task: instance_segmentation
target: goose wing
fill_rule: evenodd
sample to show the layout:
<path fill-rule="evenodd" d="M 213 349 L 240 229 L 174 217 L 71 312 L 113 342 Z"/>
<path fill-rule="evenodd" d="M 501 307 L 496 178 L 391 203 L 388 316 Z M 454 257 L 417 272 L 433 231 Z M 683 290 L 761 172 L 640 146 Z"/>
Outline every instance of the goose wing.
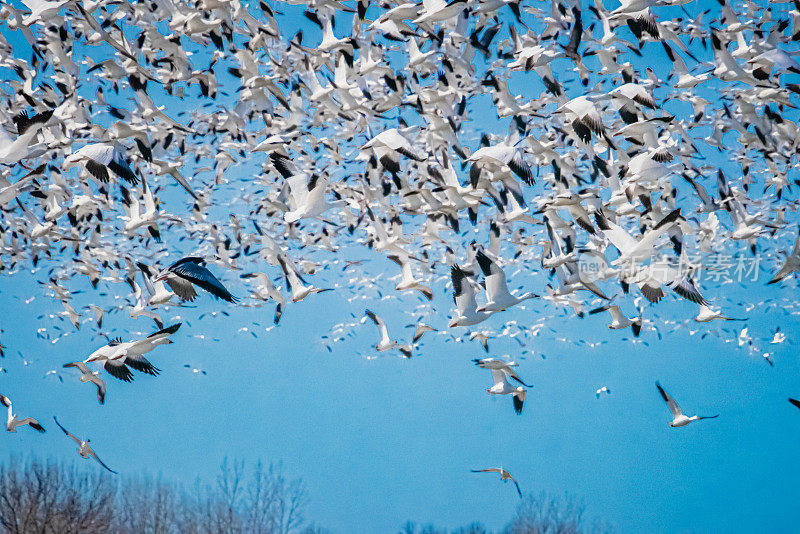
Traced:
<path fill-rule="evenodd" d="M 204 267 L 197 262 L 196 258 L 184 258 L 170 267 L 169 270 L 189 282 L 200 287 L 210 293 L 215 297 L 230 302 L 236 302 L 236 299 L 209 270 Z M 170 283 L 170 287 L 178 294 L 178 290 L 177 292 Z"/>
<path fill-rule="evenodd" d="M 667 403 L 668 407 L 674 418 L 675 418 L 683 414 L 680 408 L 671 396 L 669 396 L 661 386 L 659 382 L 656 382 L 656 386 L 663 399 Z"/>
<path fill-rule="evenodd" d="M 177 323 L 170 326 L 156 331 L 147 336 L 147 339 L 151 339 L 163 336 L 168 336 L 174 334 L 181 327 L 182 323 Z"/>
<path fill-rule="evenodd" d="M 385 323 L 382 318 L 378 316 L 373 312 L 370 309 L 365 310 L 365 315 L 370 318 L 379 329 L 382 341 L 389 341 L 389 337 L 387 328 Z"/>
<path fill-rule="evenodd" d="M 453 265 L 451 268 L 451 277 L 454 289 L 454 300 L 460 315 L 464 316 L 474 312 L 477 308 L 477 304 L 475 296 L 475 292 L 466 275 L 459 265 Z"/>
<path fill-rule="evenodd" d="M 508 293 L 506 278 L 504 271 L 481 250 L 476 253 L 476 258 L 485 276 L 487 297 L 491 301 L 495 301 L 495 296 Z"/>
<path fill-rule="evenodd" d="M 471 470 L 471 472 L 476 473 L 489 472 L 493 472 L 500 473 L 502 469 L 498 468 L 485 468 L 487 469 Z"/>
<path fill-rule="evenodd" d="M 494 381 L 495 385 L 502 384 L 507 385 L 505 386 L 510 386 L 507 380 L 505 371 L 497 369 L 491 369 L 492 376 Z"/>
<path fill-rule="evenodd" d="M 133 382 L 133 375 L 124 362 L 113 360 L 106 360 L 103 366 L 106 372 L 107 372 L 112 376 L 120 380 L 127 382 Z"/>
<path fill-rule="evenodd" d="M 519 496 L 522 497 L 521 489 L 520 488 L 516 480 L 512 477 L 511 479 L 514 484 Z"/>
<path fill-rule="evenodd" d="M 148 292 L 151 297 L 156 294 L 155 288 L 151 279 L 151 271 L 149 266 L 141 262 L 137 262 L 137 266 L 141 271 L 145 286 Z"/>
<path fill-rule="evenodd" d="M 72 434 L 60 424 L 55 416 L 54 415 L 54 420 L 57 425 L 63 432 L 80 446 L 81 442 L 77 437 Z"/>
<path fill-rule="evenodd" d="M 101 143 L 95 143 L 83 147 L 77 151 L 76 155 L 85 159 L 85 164 L 86 168 L 94 177 L 103 182 L 108 182 L 109 178 L 108 170 L 110 170 L 131 184 L 135 184 L 139 181 L 122 153 L 112 145 Z"/>
<path fill-rule="evenodd" d="M 92 372 L 89 381 L 94 384 L 97 388 L 97 395 L 99 404 L 104 404 L 105 394 L 105 383 L 103 379 L 93 373 Z"/>
<path fill-rule="evenodd" d="M 191 282 L 182 278 L 167 278 L 165 281 L 172 292 L 182 300 L 191 302 L 197 297 L 197 293 Z"/>
<path fill-rule="evenodd" d="M 522 392 L 517 392 L 512 395 L 513 402 L 515 413 L 519 416 L 522 412 L 525 400 L 525 391 L 520 391 Z"/>
<path fill-rule="evenodd" d="M 522 385 L 526 387 L 531 387 L 531 386 L 522 381 L 520 377 L 518 375 L 510 365 L 506 365 L 503 369 L 507 374 L 508 376 L 516 381 Z"/>
<path fill-rule="evenodd" d="M 622 322 L 625 321 L 625 317 L 622 313 L 618 305 L 610 305 L 606 307 L 613 319 L 618 322 Z"/>
<path fill-rule="evenodd" d="M 595 219 L 604 236 L 623 254 L 634 249 L 638 243 L 630 234 L 619 226 L 607 219 L 600 211 L 595 211 Z"/>
<path fill-rule="evenodd" d="M 683 176 L 685 180 L 691 184 L 700 199 L 705 206 L 713 206 L 714 202 L 703 186 L 695 181 L 695 180 L 684 174 Z"/>
<path fill-rule="evenodd" d="M 140 354 L 135 355 L 130 355 L 126 357 L 125 364 L 131 368 L 143 373 L 153 376 L 157 376 L 161 370 L 154 366 L 147 358 Z"/>
<path fill-rule="evenodd" d="M 110 472 L 114 474 L 118 474 L 117 472 L 109 468 L 98 456 L 94 451 L 93 449 L 89 448 L 88 452 L 90 456 L 91 456 L 103 467 Z"/>

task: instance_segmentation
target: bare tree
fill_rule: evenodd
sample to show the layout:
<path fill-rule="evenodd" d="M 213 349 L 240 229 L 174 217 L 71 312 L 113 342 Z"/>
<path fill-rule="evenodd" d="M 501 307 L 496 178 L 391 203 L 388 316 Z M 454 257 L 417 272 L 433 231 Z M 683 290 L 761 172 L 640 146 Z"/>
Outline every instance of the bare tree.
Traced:
<path fill-rule="evenodd" d="M 409 521 L 400 529 L 400 534 L 447 534 L 447 530 L 441 530 L 430 524 L 419 527 L 413 521 Z"/>
<path fill-rule="evenodd" d="M 543 493 L 538 495 L 526 495 L 517 508 L 515 515 L 504 530 L 504 534 L 579 534 L 586 531 L 583 522 L 584 506 L 568 495 L 560 498 L 549 496 Z"/>
<path fill-rule="evenodd" d="M 488 534 L 488 532 L 482 524 L 478 522 L 474 522 L 470 524 L 452 531 L 452 534 Z"/>
<path fill-rule="evenodd" d="M 181 497 L 177 488 L 161 480 L 155 480 L 145 477 L 130 479 L 122 483 L 116 501 L 114 523 L 114 530 L 118 532 L 136 532 L 144 534 L 169 534 L 179 532 L 178 525 L 179 510 L 181 505 Z"/>
<path fill-rule="evenodd" d="M 538 495 L 526 495 L 518 505 L 514 516 L 501 532 L 505 534 L 571 534 L 609 532 L 609 527 L 601 527 L 599 522 L 594 521 L 588 525 L 584 518 L 584 506 L 579 502 L 566 494 L 562 497 L 552 497 L 545 494 Z M 417 526 L 413 521 L 407 521 L 399 530 L 399 534 L 447 534 L 448 529 L 438 529 L 431 525 Z M 474 522 L 468 525 L 453 530 L 449 530 L 450 534 L 488 534 L 487 530 L 480 522 Z"/>
<path fill-rule="evenodd" d="M 235 534 L 245 533 L 264 534 L 290 534 L 301 531 L 304 524 L 304 509 L 306 505 L 306 494 L 300 480 L 289 481 L 284 477 L 280 466 L 271 465 L 266 466 L 259 461 L 248 474 L 243 462 L 230 462 L 226 459 L 222 465 L 217 480 L 216 492 L 211 492 L 207 501 L 209 520 L 213 532 Z"/>
<path fill-rule="evenodd" d="M 50 462 L 44 463 L 36 460 L 26 461 L 12 459 L 9 464 L 0 466 L 0 525 L 5 531 L 13 534 L 42 533 L 105 533 L 110 529 L 114 511 L 115 486 L 102 474 L 91 474 Z"/>
<path fill-rule="evenodd" d="M 27 462 L 13 461 L 0 468 L 0 531 L 12 534 L 77 534 L 81 533 L 152 534 L 321 534 L 321 528 L 305 527 L 304 512 L 306 504 L 305 491 L 300 480 L 286 480 L 280 466 L 259 464 L 248 470 L 243 462 L 223 462 L 215 485 L 204 486 L 197 482 L 191 492 L 163 481 L 142 477 L 118 481 L 102 472 L 82 471 L 72 466 L 50 462 L 45 464 L 35 460 Z"/>

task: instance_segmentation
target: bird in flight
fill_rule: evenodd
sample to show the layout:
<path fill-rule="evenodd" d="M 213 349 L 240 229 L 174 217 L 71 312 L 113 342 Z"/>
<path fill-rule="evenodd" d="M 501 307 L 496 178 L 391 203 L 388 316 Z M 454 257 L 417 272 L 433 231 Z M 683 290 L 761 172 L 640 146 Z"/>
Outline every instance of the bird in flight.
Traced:
<path fill-rule="evenodd" d="M 591 315 L 607 311 L 611 314 L 612 322 L 607 325 L 609 329 L 624 329 L 630 326 L 635 337 L 639 336 L 641 329 L 643 320 L 641 316 L 631 320 L 623 315 L 618 305 L 612 304 L 608 304 L 592 310 L 588 313 Z"/>
<path fill-rule="evenodd" d="M 519 366 L 515 361 L 507 362 L 504 360 L 497 358 L 485 358 L 481 359 L 473 359 L 473 361 L 478 367 L 486 369 L 503 371 L 511 378 L 526 387 L 533 387 L 521 380 L 513 368 Z"/>
<path fill-rule="evenodd" d="M 37 420 L 31 417 L 27 417 L 19 419 L 13 412 L 12 404 L 9 398 L 2 395 L 0 395 L 0 403 L 7 408 L 7 419 L 6 428 L 8 432 L 16 432 L 16 428 L 20 426 L 28 425 L 35 430 L 41 433 L 45 433 L 45 429 L 41 426 Z"/>
<path fill-rule="evenodd" d="M 89 382 L 95 385 L 97 389 L 97 395 L 99 404 L 104 404 L 105 394 L 105 383 L 103 379 L 99 377 L 97 373 L 90 370 L 86 364 L 80 360 L 76 362 L 71 362 L 63 365 L 64 368 L 77 368 L 82 373 L 80 379 L 81 383 L 85 383 Z"/>
<path fill-rule="evenodd" d="M 367 308 L 365 311 L 365 317 L 369 317 L 378 328 L 380 337 L 378 341 L 374 346 L 377 351 L 381 352 L 397 348 L 405 358 L 410 358 L 412 355 L 412 349 L 410 345 L 402 345 L 396 340 L 392 340 L 389 335 L 387 327 L 383 319 Z"/>
<path fill-rule="evenodd" d="M 476 255 L 476 259 L 485 276 L 486 288 L 487 304 L 477 309 L 477 312 L 484 312 L 493 313 L 505 310 L 526 300 L 538 297 L 536 293 L 528 292 L 518 296 L 510 292 L 507 286 L 506 275 L 496 262 L 491 259 L 480 249 Z"/>
<path fill-rule="evenodd" d="M 596 390 L 596 398 L 599 399 L 602 393 L 611 394 L 611 389 L 606 386 L 602 386 L 602 387 Z"/>
<path fill-rule="evenodd" d="M 114 474 L 118 474 L 117 472 L 109 468 L 96 454 L 89 444 L 91 439 L 87 438 L 84 442 L 72 434 L 58 422 L 57 418 L 54 415 L 54 420 L 61 430 L 78 445 L 78 455 L 87 460 L 90 457 L 94 458 L 103 468 Z"/>
<path fill-rule="evenodd" d="M 81 363 L 102 362 L 105 370 L 112 376 L 129 383 L 134 379 L 130 368 L 156 377 L 160 372 L 144 355 L 160 345 L 174 343 L 170 338 L 180 327 L 182 323 L 177 323 L 168 327 L 159 330 L 142 339 L 123 342 L 118 338 L 112 340 L 106 345 L 98 349 Z M 72 363 L 64 366 L 72 366 Z"/>
<path fill-rule="evenodd" d="M 212 294 L 215 298 L 224 300 L 228 302 L 235 303 L 238 299 L 231 294 L 223 285 L 205 266 L 205 260 L 200 257 L 186 257 L 177 261 L 158 274 L 152 282 L 164 281 L 178 297 L 185 301 L 193 301 L 197 297 L 196 286 Z"/>
<path fill-rule="evenodd" d="M 670 397 L 658 382 L 656 382 L 656 386 L 659 392 L 666 403 L 674 419 L 668 425 L 672 427 L 683 427 L 694 421 L 716 418 L 720 415 L 718 414 L 711 416 L 700 416 L 696 415 L 689 417 L 684 414 L 681 409 L 671 396 Z"/>
<path fill-rule="evenodd" d="M 510 376 L 505 370 L 495 369 L 491 369 L 492 376 L 494 381 L 494 385 L 485 391 L 491 395 L 512 395 L 512 397 L 515 413 L 521 415 L 524 406 L 526 390 L 521 386 L 512 386 L 508 381 L 507 377 Z"/>
<path fill-rule="evenodd" d="M 513 477 L 508 471 L 501 467 L 499 468 L 490 468 L 475 470 L 471 470 L 471 472 L 476 473 L 482 473 L 486 472 L 493 473 L 499 473 L 501 479 L 504 483 L 511 479 L 514 484 L 519 496 L 522 497 L 522 493 L 519 486 L 517 482 Z"/>

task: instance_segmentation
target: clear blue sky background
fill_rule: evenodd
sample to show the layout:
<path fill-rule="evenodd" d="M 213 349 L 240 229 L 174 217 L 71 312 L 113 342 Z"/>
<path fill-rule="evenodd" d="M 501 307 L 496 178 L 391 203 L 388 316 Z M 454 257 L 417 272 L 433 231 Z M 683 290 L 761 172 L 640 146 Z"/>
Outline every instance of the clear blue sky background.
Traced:
<path fill-rule="evenodd" d="M 75 434 L 90 437 L 102 459 L 124 476 L 146 472 L 179 482 L 211 481 L 224 457 L 282 462 L 287 476 L 302 478 L 310 494 L 309 520 L 338 532 L 391 532 L 409 520 L 452 528 L 477 520 L 497 530 L 510 518 L 518 501 L 513 488 L 491 477 L 471 474 L 470 469 L 501 465 L 513 472 L 524 492 L 570 493 L 586 503 L 588 514 L 623 532 L 794 531 L 799 523 L 800 414 L 785 398 L 800 395 L 800 365 L 793 344 L 768 345 L 777 324 L 792 342 L 798 332 L 795 280 L 765 289 L 767 274 L 743 286 L 704 284 L 706 295 L 731 315 L 745 318 L 756 345 L 773 354 L 774 368 L 735 343 L 740 323 L 664 326 L 663 320 L 685 321 L 697 313 L 694 304 L 669 298 L 657 306 L 645 306 L 645 316 L 659 325 L 662 340 L 652 331 L 642 332 L 643 343 L 631 344 L 628 332 L 607 331 L 605 315 L 578 317 L 537 301 L 493 317 L 485 326 L 498 331 L 508 319 L 530 325 L 543 318 L 546 325 L 522 347 L 506 337 L 490 340 L 491 355 L 509 355 L 520 363 L 519 374 L 532 384 L 522 417 L 514 415 L 509 398 L 489 398 L 490 375 L 469 361 L 485 355 L 478 343 L 453 343 L 448 335 L 426 335 L 415 357 L 406 361 L 389 353 L 368 360 L 377 333 L 370 323 L 354 328 L 355 335 L 326 351 L 321 340 L 337 322 L 358 320 L 367 305 L 387 320 L 392 335 L 407 337 L 404 326 L 416 318 L 404 312 L 419 303 L 415 294 L 384 301 L 372 291 L 367 299 L 348 302 L 353 293 L 343 288 L 288 306 L 280 326 L 267 332 L 274 308 L 238 308 L 201 296 L 195 308 L 169 310 L 163 317 L 181 316 L 183 323 L 173 345 L 156 348 L 150 359 L 164 371 L 157 379 L 139 374 L 131 385 L 109 378 L 106 406 L 97 406 L 93 389 L 65 372 L 63 383 L 43 373 L 86 356 L 105 342 L 88 324 L 53 344 L 36 336 L 37 327 L 53 328 L 48 315 L 62 310 L 27 271 L 0 277 L 0 340 L 6 347 L 0 391 L 13 399 L 17 413 L 38 417 L 49 430 L 43 437 L 26 429 L 0 436 L 0 460 L 24 454 L 71 460 L 75 447 L 51 424 L 53 414 Z M 658 379 L 688 413 L 721 414 L 719 418 L 680 429 L 668 428 L 669 414 L 653 384 Z M 126 284 L 101 285 L 102 297 L 82 277 L 67 284 L 74 291 L 83 290 L 75 302 L 111 306 L 130 293 Z M 426 320 L 445 331 L 452 303 L 446 266 L 438 265 L 434 287 L 437 315 Z M 105 332 L 126 337 L 152 331 L 149 319 L 130 320 L 126 311 L 106 316 Z M 303 26 L 308 45 L 320 39 L 294 8 L 286 8 L 284 36 Z M 504 134 L 508 127 L 474 104 L 471 128 L 490 123 L 495 133 Z M 524 271 L 512 279 L 514 285 L 541 290 L 546 280 L 543 273 Z M 538 77 L 512 77 L 512 92 L 538 95 Z M 366 273 L 376 274 L 388 267 L 376 252 L 364 251 Z M 215 270 L 236 295 L 246 295 L 246 287 L 235 273 Z M 312 278 L 316 285 L 347 284 L 337 268 Z M 165 246 L 175 258 L 189 246 L 165 235 Z M 713 165 L 729 165 L 708 147 L 703 147 Z M 780 232 L 780 246 L 789 247 L 796 231 Z M 185 208 L 178 199 L 163 206 L 173 214 Z M 606 384 L 613 394 L 595 399 L 595 390 Z M 340 17 L 337 35 L 350 28 L 349 17 Z M 192 374 L 186 364 L 207 370 L 206 376 Z M 231 316 L 198 316 L 223 309 Z M 383 294 L 393 294 L 393 284 L 383 281 Z M 607 342 L 592 349 L 578 341 Z M 770 271 L 776 259 L 767 257 L 762 265 Z M 647 47 L 663 62 L 663 50 Z M 622 307 L 632 312 L 632 299 L 626 298 Z M 663 73 L 668 65 L 654 64 Z"/>

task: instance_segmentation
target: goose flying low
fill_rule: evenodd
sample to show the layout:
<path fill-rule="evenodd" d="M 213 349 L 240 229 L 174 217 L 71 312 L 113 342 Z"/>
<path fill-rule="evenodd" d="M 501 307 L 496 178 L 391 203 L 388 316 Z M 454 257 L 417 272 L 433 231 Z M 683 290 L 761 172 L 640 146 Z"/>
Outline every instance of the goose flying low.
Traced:
<path fill-rule="evenodd" d="M 491 468 L 475 470 L 471 470 L 472 473 L 482 473 L 486 472 L 493 473 L 499 473 L 502 481 L 505 483 L 510 479 L 514 484 L 519 496 L 522 497 L 522 493 L 519 486 L 517 482 L 513 477 L 508 471 L 501 467 L 502 468 Z"/>
<path fill-rule="evenodd" d="M 81 440 L 71 433 L 59 423 L 56 417 L 54 415 L 54 421 L 63 432 L 78 445 L 78 453 L 80 457 L 86 459 L 93 458 L 105 469 L 114 474 L 118 474 L 117 472 L 109 468 L 98 456 L 88 443 L 90 443 L 90 439 Z"/>
<path fill-rule="evenodd" d="M 6 428 L 8 432 L 15 433 L 18 427 L 26 425 L 39 432 L 44 433 L 45 429 L 41 426 L 37 420 L 31 417 L 19 418 L 13 413 L 12 403 L 9 398 L 2 395 L 0 395 L 0 403 L 7 408 L 7 419 Z"/>

